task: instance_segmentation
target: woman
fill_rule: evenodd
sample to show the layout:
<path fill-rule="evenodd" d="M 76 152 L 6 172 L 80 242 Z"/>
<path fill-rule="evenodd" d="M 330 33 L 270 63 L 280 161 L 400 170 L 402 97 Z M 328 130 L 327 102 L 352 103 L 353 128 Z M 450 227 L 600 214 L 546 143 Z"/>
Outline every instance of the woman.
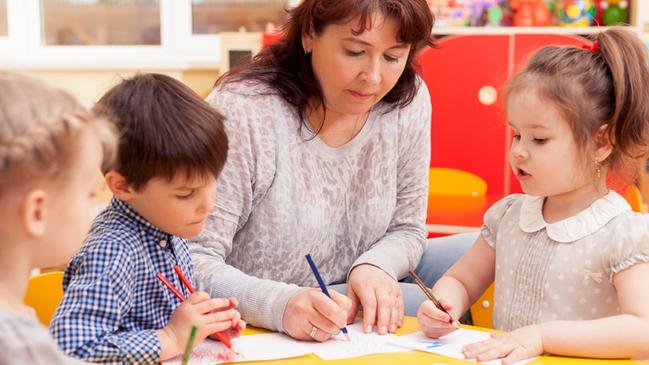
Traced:
<path fill-rule="evenodd" d="M 226 115 L 230 147 L 228 161 L 219 179 L 217 200 L 202 235 L 191 246 L 198 285 L 215 297 L 238 297 L 242 316 L 252 325 L 282 331 L 297 339 L 324 341 L 355 317 L 360 303 L 363 308 L 363 329 L 383 334 L 394 331 L 402 324 L 405 304 L 413 316 L 424 297 L 413 284 L 398 283 L 415 266 L 430 286 L 462 254 L 474 236 L 427 244 L 425 224 L 428 181 L 431 106 L 428 91 L 412 67 L 416 50 L 432 44 L 431 33 L 433 18 L 424 0 L 305 0 L 291 12 L 285 39 L 261 52 L 252 64 L 223 76 L 207 101 Z M 303 256 L 310 252 L 327 284 L 342 283 L 342 295 L 332 291 L 332 300 L 321 293 Z"/>

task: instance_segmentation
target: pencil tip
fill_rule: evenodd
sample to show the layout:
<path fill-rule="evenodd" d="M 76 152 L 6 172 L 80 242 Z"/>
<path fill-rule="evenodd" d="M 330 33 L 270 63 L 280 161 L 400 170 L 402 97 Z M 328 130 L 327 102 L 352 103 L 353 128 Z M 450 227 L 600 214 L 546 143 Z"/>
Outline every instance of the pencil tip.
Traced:
<path fill-rule="evenodd" d="M 345 335 L 347 341 L 350 342 L 351 342 L 351 341 L 350 337 L 348 333 L 343 334 Z"/>
<path fill-rule="evenodd" d="M 229 349 L 232 351 L 237 355 L 240 356 L 242 355 L 240 351 L 234 346 L 233 346 Z"/>

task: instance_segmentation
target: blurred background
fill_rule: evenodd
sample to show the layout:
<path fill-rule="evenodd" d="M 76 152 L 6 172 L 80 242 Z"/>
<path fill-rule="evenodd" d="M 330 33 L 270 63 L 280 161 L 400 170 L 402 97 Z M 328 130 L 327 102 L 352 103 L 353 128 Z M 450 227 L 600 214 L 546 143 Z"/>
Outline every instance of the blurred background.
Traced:
<path fill-rule="evenodd" d="M 0 0 L 0 70 L 13 70 L 36 76 L 68 91 L 89 107 L 108 89 L 123 78 L 138 72 L 160 72 L 181 80 L 203 97 L 210 92 L 216 79 L 233 65 L 250 60 L 261 48 L 281 38 L 281 26 L 287 19 L 287 10 L 299 4 L 300 0 Z M 428 222 L 430 234 L 446 234 L 479 229 L 484 211 L 489 205 L 504 195 L 521 191 L 508 166 L 507 157 L 511 133 L 505 122 L 500 90 L 505 81 L 524 63 L 531 52 L 548 44 L 588 45 L 590 35 L 613 25 L 624 25 L 649 45 L 649 0 L 427 0 L 430 10 L 436 17 L 434 32 L 439 41 L 439 49 L 424 49 L 418 56 L 421 74 L 429 89 L 434 110 L 431 126 L 431 167 L 451 168 L 471 173 L 482 179 L 487 187 L 482 197 L 472 197 L 460 204 L 429 198 Z M 618 185 L 616 189 L 623 193 L 633 188 L 640 191 L 638 210 L 647 210 L 645 202 L 649 200 L 649 166 L 643 158 L 637 162 L 644 173 L 631 185 Z M 99 188 L 98 209 L 109 200 L 110 196 L 102 184 Z"/>
<path fill-rule="evenodd" d="M 207 94 L 216 78 L 234 62 L 247 59 L 261 48 L 265 35 L 274 33 L 287 19 L 287 10 L 298 4 L 300 0 L 0 0 L 0 69 L 19 70 L 42 77 L 57 85 L 67 89 L 85 102 L 92 103 L 122 75 L 129 75 L 139 70 L 163 72 L 184 81 L 202 96 Z M 649 5 L 646 0 L 427 0 L 437 19 L 435 31 L 439 36 L 538 33 L 587 35 L 599 30 L 600 26 L 625 23 L 648 42 L 649 38 Z"/>

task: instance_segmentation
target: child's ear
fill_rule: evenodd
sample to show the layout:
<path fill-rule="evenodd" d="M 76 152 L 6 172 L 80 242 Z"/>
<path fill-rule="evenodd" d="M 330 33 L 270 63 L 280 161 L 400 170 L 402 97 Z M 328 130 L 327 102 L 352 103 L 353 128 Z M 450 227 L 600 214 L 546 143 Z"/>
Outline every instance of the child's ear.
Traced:
<path fill-rule="evenodd" d="M 114 170 L 109 170 L 104 177 L 106 185 L 114 195 L 118 198 L 123 201 L 127 201 L 131 200 L 136 191 L 130 186 L 130 185 L 124 176 L 118 172 Z"/>
<path fill-rule="evenodd" d="M 595 134 L 593 139 L 594 143 L 594 160 L 597 162 L 601 162 L 606 160 L 612 152 L 613 147 L 609 135 L 609 130 L 607 124 L 601 126 Z"/>
<path fill-rule="evenodd" d="M 34 190 L 29 192 L 23 201 L 20 211 L 20 221 L 23 226 L 26 233 L 29 237 L 36 238 L 42 237 L 46 233 L 48 214 L 48 206 L 50 202 L 50 198 L 46 192 L 42 190 Z"/>

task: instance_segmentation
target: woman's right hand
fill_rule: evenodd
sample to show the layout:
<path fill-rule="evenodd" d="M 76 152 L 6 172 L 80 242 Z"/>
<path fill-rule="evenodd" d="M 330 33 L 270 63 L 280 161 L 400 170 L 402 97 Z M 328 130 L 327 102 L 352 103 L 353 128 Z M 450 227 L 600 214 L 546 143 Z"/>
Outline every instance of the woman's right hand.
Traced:
<path fill-rule="evenodd" d="M 283 326 L 286 333 L 293 338 L 300 340 L 317 341 L 322 342 L 339 333 L 341 328 L 346 326 L 347 313 L 351 306 L 351 300 L 347 297 L 335 291 L 330 291 L 331 298 L 327 297 L 320 289 L 311 288 L 299 291 L 290 298 L 286 307 L 283 318 Z"/>
<path fill-rule="evenodd" d="M 455 323 L 451 324 L 449 322 L 451 318 L 447 313 L 445 313 L 435 306 L 431 300 L 425 300 L 420 306 L 417 313 L 417 318 L 422 331 L 427 337 L 434 338 L 438 338 L 443 336 L 456 330 L 457 328 Z M 439 301 L 446 311 L 451 312 L 452 306 L 443 299 L 439 299 Z"/>

